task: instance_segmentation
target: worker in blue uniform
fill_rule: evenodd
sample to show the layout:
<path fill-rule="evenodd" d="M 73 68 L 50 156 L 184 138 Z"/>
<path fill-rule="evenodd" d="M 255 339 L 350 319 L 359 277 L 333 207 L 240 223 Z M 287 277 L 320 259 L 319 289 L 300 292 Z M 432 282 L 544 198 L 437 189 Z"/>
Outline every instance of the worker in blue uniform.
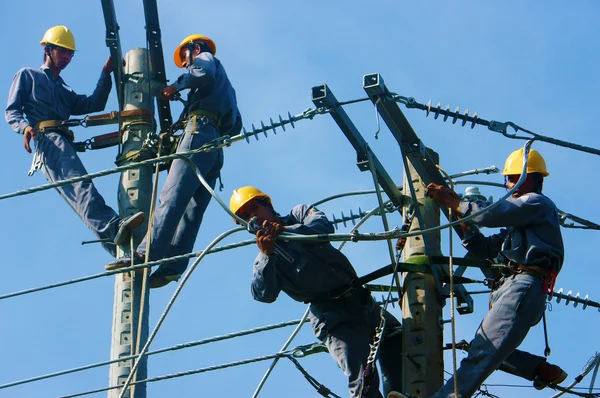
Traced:
<path fill-rule="evenodd" d="M 326 234 L 333 233 L 334 228 L 323 212 L 312 206 L 296 205 L 287 216 L 280 216 L 273 208 L 270 197 L 254 187 L 247 186 L 235 190 L 230 200 L 230 208 L 232 212 L 247 221 L 255 217 L 260 228 L 256 233 L 257 245 L 260 251 L 254 262 L 254 267 L 251 291 L 255 300 L 268 303 L 275 302 L 281 290 L 297 301 L 310 303 L 310 319 L 315 336 L 325 344 L 332 356 L 348 378 L 348 386 L 351 397 L 383 397 L 379 391 L 379 381 L 376 371 L 369 381 L 368 392 L 364 390 L 366 385 L 364 372 L 375 328 L 380 324 L 382 308 L 374 302 L 369 291 L 357 282 L 357 274 L 348 259 L 328 242 L 308 241 L 291 241 L 277 240 L 277 249 L 275 240 L 282 231 L 305 235 Z M 384 382 L 384 390 L 397 389 L 401 387 L 401 328 L 398 320 L 386 312 L 386 325 L 381 343 L 379 361 Z M 280 256 L 281 251 L 285 251 L 288 256 Z"/>
<path fill-rule="evenodd" d="M 4 118 L 14 131 L 24 136 L 24 149 L 31 154 L 31 139 L 35 140 L 35 153 L 31 174 L 40 168 L 47 180 L 51 183 L 88 174 L 78 155 L 73 142 L 74 134 L 61 123 L 72 115 L 80 115 L 104 110 L 111 88 L 110 74 L 112 70 L 110 56 L 103 68 L 95 90 L 91 96 L 77 94 L 65 82 L 59 74 L 70 64 L 76 50 L 73 33 L 66 26 L 56 26 L 47 30 L 40 42 L 44 48 L 44 64 L 39 68 L 22 68 L 16 73 L 9 94 Z M 139 226 L 145 220 L 145 215 L 141 212 L 122 219 L 111 207 L 107 206 L 103 198 L 96 189 L 92 180 L 73 183 L 56 188 L 59 193 L 98 238 L 108 240 L 101 244 L 112 256 L 116 256 L 116 246 L 127 242 L 132 228 Z"/>
<path fill-rule="evenodd" d="M 433 397 L 438 398 L 471 397 L 490 374 L 498 368 L 532 381 L 536 389 L 542 389 L 549 384 L 557 384 L 565 380 L 568 374 L 559 367 L 548 363 L 546 359 L 517 349 L 526 336 L 530 328 L 538 323 L 544 314 L 547 295 L 552 292 L 555 279 L 563 264 L 564 250 L 557 208 L 549 198 L 542 194 L 543 180 L 549 175 L 543 158 L 536 150 L 531 150 L 528 155 L 526 179 L 513 194 L 494 208 L 476 217 L 473 222 L 460 224 L 464 231 L 463 244 L 466 249 L 481 258 L 492 259 L 507 266 L 503 275 L 495 285 L 491 294 L 490 310 L 481 323 L 469 348 L 467 357 L 463 359 L 456 373 Z M 485 201 L 465 202 L 451 189 L 432 183 L 427 186 L 427 193 L 442 206 L 449 208 L 461 218 L 481 210 L 487 206 Z M 507 190 L 512 189 L 521 176 L 524 152 L 522 148 L 510 154 L 506 161 L 503 173 Z M 478 227 L 502 228 L 499 233 L 486 237 L 479 231 Z M 395 392 L 390 394 L 390 398 L 409 397 L 404 394 Z M 457 380 L 458 396 L 454 395 L 454 376 Z"/>
<path fill-rule="evenodd" d="M 237 106 L 236 94 L 221 62 L 215 57 L 216 45 L 210 38 L 197 34 L 187 36 L 174 51 L 174 63 L 181 68 L 187 68 L 187 72 L 179 76 L 173 84 L 164 88 L 162 94 L 167 99 L 173 100 L 177 93 L 183 90 L 189 90 L 187 102 L 181 117 L 185 122 L 185 130 L 176 149 L 178 153 L 194 150 L 222 135 L 236 135 L 241 131 L 242 123 L 241 116 Z M 192 251 L 206 209 L 211 199 L 211 195 L 200 182 L 193 169 L 182 160 L 177 159 L 172 162 L 156 208 L 151 236 L 149 259 L 154 261 L 187 253 Z M 189 157 L 198 167 L 207 183 L 214 189 L 223 164 L 223 149 L 219 149 L 208 152 L 201 152 Z M 151 288 L 159 288 L 173 281 L 177 281 L 188 265 L 188 259 L 164 264 L 151 274 L 149 282 Z M 137 264 L 143 262 L 149 242 L 145 238 L 135 251 L 133 262 Z M 107 269 L 117 269 L 131 264 L 131 257 L 124 257 L 107 265 Z"/>

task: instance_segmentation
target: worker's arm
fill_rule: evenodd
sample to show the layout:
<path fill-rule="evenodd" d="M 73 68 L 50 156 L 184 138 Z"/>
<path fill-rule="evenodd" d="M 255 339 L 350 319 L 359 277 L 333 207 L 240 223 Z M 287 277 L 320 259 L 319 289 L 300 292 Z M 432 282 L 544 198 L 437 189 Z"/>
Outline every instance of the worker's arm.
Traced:
<path fill-rule="evenodd" d="M 546 218 L 548 213 L 550 201 L 541 194 L 533 193 L 527 193 L 518 198 L 509 197 L 501 202 L 495 207 L 474 218 L 473 221 L 480 226 L 491 227 L 521 227 L 535 224 Z M 464 203 L 463 207 L 465 216 L 483 210 L 488 205 L 482 202 L 471 202 L 469 203 Z"/>
<path fill-rule="evenodd" d="M 334 225 L 329 221 L 324 213 L 316 208 L 308 205 L 297 205 L 292 210 L 290 216 L 295 223 L 291 225 L 285 225 L 285 232 L 307 235 L 329 234 L 334 232 Z"/>
<path fill-rule="evenodd" d="M 20 69 L 15 75 L 12 82 L 9 93 L 5 113 L 5 119 L 6 121 L 14 131 L 20 134 L 24 134 L 25 130 L 29 125 L 29 124 L 24 115 L 23 108 L 27 97 L 32 90 L 32 79 L 27 73 L 25 69 Z"/>
<path fill-rule="evenodd" d="M 487 237 L 483 235 L 475 225 L 470 225 L 466 228 L 464 228 L 464 234 L 462 244 L 469 252 L 481 258 L 490 259 L 496 258 L 502 247 L 502 245 L 508 234 L 508 229 L 502 229 L 499 233 L 491 235 Z"/>
<path fill-rule="evenodd" d="M 267 255 L 263 253 L 259 253 L 254 263 L 253 272 L 253 277 L 251 285 L 251 292 L 254 299 L 261 302 L 271 303 L 276 300 L 281 290 L 277 277 L 277 256 L 273 255 Z"/>
<path fill-rule="evenodd" d="M 212 54 L 207 52 L 203 52 L 194 58 L 194 61 L 192 65 L 188 67 L 188 73 L 185 73 L 178 77 L 177 81 L 171 86 L 177 92 L 187 89 L 194 89 L 201 94 L 210 92 L 211 89 L 215 80 L 217 64 Z"/>
<path fill-rule="evenodd" d="M 71 103 L 70 112 L 73 115 L 80 115 L 102 111 L 105 109 L 112 86 L 110 74 L 112 70 L 110 57 L 105 64 L 102 71 L 96 87 L 92 95 L 90 96 L 75 93 L 72 89 L 65 87 L 68 92 L 68 97 Z"/>

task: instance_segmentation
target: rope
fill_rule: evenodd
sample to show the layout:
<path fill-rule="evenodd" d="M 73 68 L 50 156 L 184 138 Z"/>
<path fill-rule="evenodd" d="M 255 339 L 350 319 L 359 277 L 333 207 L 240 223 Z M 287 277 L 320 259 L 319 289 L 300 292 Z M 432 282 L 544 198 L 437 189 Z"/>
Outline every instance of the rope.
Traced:
<path fill-rule="evenodd" d="M 173 295 L 159 319 L 155 327 L 135 362 L 133 367 L 127 379 L 123 385 L 119 398 L 123 398 L 128 387 L 132 381 L 133 376 L 139 366 L 141 360 L 147 351 L 150 345 L 154 339 L 166 317 L 185 284 L 197 266 L 202 260 L 207 252 L 220 241 L 231 234 L 241 231 L 246 229 L 241 227 L 237 227 L 221 234 L 210 243 L 203 252 L 203 254 L 199 256 L 188 270 L 184 274 L 182 280 L 178 285 Z"/>
<path fill-rule="evenodd" d="M 388 221 L 386 216 L 385 207 L 382 196 L 380 186 L 378 180 L 376 171 L 373 165 L 373 159 L 372 154 L 367 144 L 366 153 L 367 151 L 369 169 L 371 173 L 373 180 L 374 185 L 379 206 L 378 210 L 382 218 L 382 222 L 385 230 L 389 230 L 389 226 Z M 396 256 L 394 256 L 394 251 L 391 240 L 387 240 L 387 243 L 390 259 L 393 266 L 395 270 L 397 266 Z M 397 272 L 393 272 L 393 278 L 396 283 L 398 290 L 399 298 L 401 293 L 401 284 Z M 376 102 L 375 107 L 378 106 Z M 376 112 L 377 116 L 379 114 Z"/>
<path fill-rule="evenodd" d="M 453 245 L 453 229 L 449 229 L 449 275 L 450 292 L 449 292 L 451 319 L 452 352 L 453 362 L 453 381 L 454 395 L 458 397 L 458 382 L 456 377 L 457 369 L 456 337 L 456 327 L 455 306 L 454 283 Z M 444 174 L 449 183 L 450 189 L 454 190 L 454 182 L 447 172 L 439 165 L 435 165 L 443 175 Z M 448 214 L 449 220 L 452 220 L 453 216 L 452 208 L 448 208 Z M 487 390 L 484 392 L 480 389 L 481 395 L 488 395 Z"/>
<path fill-rule="evenodd" d="M 147 244 L 144 263 L 150 261 L 150 255 L 152 236 L 152 231 L 154 223 L 154 215 L 158 193 L 159 173 L 159 163 L 156 163 L 155 166 L 153 186 L 151 197 L 149 213 L 149 217 L 146 236 L 146 240 Z M 138 323 L 135 344 L 135 348 L 133 354 L 138 354 L 140 349 L 141 338 L 145 307 L 145 302 L 148 291 L 147 286 L 150 269 L 144 267 L 142 277 L 142 282 L 140 304 L 140 312 L 138 316 Z M 132 237 L 132 244 L 130 250 L 132 263 L 131 264 L 133 267 L 134 263 L 135 249 L 133 246 L 133 234 Z M 163 140 L 159 137 L 159 142 L 157 154 L 157 158 L 160 158 Z M 134 396 L 135 386 L 131 389 L 131 396 Z M 133 382 L 137 377 L 137 371 L 133 377 Z M 133 277 L 135 273 L 132 273 L 132 284 L 133 282 Z M 149 57 L 147 57 L 148 62 L 149 64 Z M 132 289 L 133 294 L 134 289 Z"/>

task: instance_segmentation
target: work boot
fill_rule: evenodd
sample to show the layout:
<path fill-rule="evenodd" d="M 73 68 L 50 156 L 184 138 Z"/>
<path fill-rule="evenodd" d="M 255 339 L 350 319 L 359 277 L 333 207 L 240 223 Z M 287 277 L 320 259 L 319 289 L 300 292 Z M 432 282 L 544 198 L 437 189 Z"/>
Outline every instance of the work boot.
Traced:
<path fill-rule="evenodd" d="M 394 391 L 390 391 L 387 396 L 387 398 L 417 398 L 410 395 Z"/>
<path fill-rule="evenodd" d="M 115 234 L 114 243 L 117 245 L 121 245 L 125 243 L 129 240 L 131 234 L 131 230 L 141 225 L 144 221 L 146 216 L 143 212 L 138 212 L 128 217 L 121 219 L 118 224 L 118 230 L 116 236 Z"/>
<path fill-rule="evenodd" d="M 150 289 L 154 289 L 163 287 L 173 281 L 177 282 L 180 278 L 182 274 L 177 274 L 158 276 L 154 274 L 149 277 L 149 285 Z"/>
<path fill-rule="evenodd" d="M 568 374 L 562 369 L 559 366 L 547 363 L 548 362 L 542 362 L 537 369 L 537 374 L 533 381 L 533 385 L 537 390 L 541 390 L 545 388 L 548 384 L 557 385 L 562 382 L 567 378 Z"/>
<path fill-rule="evenodd" d="M 132 266 L 132 258 L 128 255 L 121 257 L 112 262 L 105 265 L 105 270 L 110 271 L 116 270 Z M 141 253 L 134 252 L 133 265 L 137 265 L 145 263 L 145 255 Z"/>

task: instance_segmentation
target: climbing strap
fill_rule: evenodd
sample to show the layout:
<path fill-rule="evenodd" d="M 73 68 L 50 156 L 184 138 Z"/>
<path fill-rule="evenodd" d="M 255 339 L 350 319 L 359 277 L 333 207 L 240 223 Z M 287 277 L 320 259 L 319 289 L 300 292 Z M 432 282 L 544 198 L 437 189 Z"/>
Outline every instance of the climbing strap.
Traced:
<path fill-rule="evenodd" d="M 50 132 L 54 132 L 62 136 L 71 142 L 73 142 L 74 138 L 74 134 L 67 126 L 63 124 L 63 121 L 59 120 L 46 120 L 38 122 L 34 126 L 34 131 L 38 134 L 43 135 L 46 131 Z"/>
<path fill-rule="evenodd" d="M 221 126 L 219 114 L 218 113 L 206 110 L 197 110 L 190 113 L 188 117 L 184 122 L 186 132 L 190 132 L 190 134 L 196 134 L 199 123 L 205 124 L 209 121 L 213 122 L 219 130 Z"/>

